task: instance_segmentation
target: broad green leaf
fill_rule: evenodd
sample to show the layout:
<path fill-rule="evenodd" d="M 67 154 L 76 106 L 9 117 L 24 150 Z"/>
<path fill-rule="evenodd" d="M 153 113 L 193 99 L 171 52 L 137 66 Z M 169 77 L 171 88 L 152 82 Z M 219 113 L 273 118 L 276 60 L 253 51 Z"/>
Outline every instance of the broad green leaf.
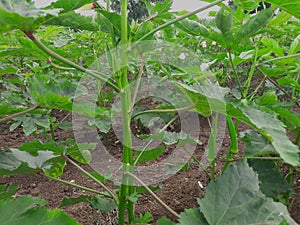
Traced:
<path fill-rule="evenodd" d="M 0 200 L 3 200 L 11 198 L 11 196 L 15 195 L 19 188 L 19 185 L 15 184 L 13 184 L 9 183 L 9 184 L 0 185 Z"/>
<path fill-rule="evenodd" d="M 64 224 L 75 225 L 79 225 L 74 218 L 72 218 L 61 211 L 57 209 L 53 210 L 47 210 L 44 206 L 47 202 L 38 198 L 26 196 L 23 196 L 15 199 L 0 200 L 0 220 L 2 225 L 22 225 L 26 224 L 45 225 L 59 225 Z"/>
<path fill-rule="evenodd" d="M 153 221 L 153 217 L 151 213 L 150 212 L 146 212 L 145 214 L 140 213 L 138 217 L 136 216 L 133 221 L 134 224 L 138 223 L 139 224 L 144 224 L 148 223 L 147 224 Z"/>
<path fill-rule="evenodd" d="M 46 175 L 51 176 L 56 178 L 61 176 L 66 165 L 66 159 L 63 157 L 57 156 L 59 157 L 55 157 L 47 161 L 43 164 L 43 171 Z"/>
<path fill-rule="evenodd" d="M 100 25 L 100 29 L 104 32 L 108 33 L 113 32 L 119 37 L 121 37 L 121 16 L 115 13 L 109 12 L 102 10 L 97 10 L 97 17 L 95 21 Z M 131 30 L 129 24 L 127 23 L 128 28 L 127 28 L 129 32 Z"/>
<path fill-rule="evenodd" d="M 291 190 L 292 186 L 292 185 L 287 182 L 276 168 L 274 161 L 268 160 L 249 160 L 249 164 L 258 175 L 259 180 L 259 184 L 261 192 L 267 197 L 273 198 L 275 201 L 278 200 L 278 195 L 286 192 Z"/>
<path fill-rule="evenodd" d="M 176 23 L 176 26 L 187 33 L 192 35 L 197 36 L 209 37 L 210 34 L 208 29 L 203 25 L 199 23 L 196 21 L 191 20 L 187 19 L 181 21 Z"/>
<path fill-rule="evenodd" d="M 286 131 L 284 127 L 284 124 L 272 115 L 266 112 L 260 110 L 253 105 L 243 105 L 241 108 L 246 116 L 259 130 L 261 132 L 268 138 L 276 151 L 284 161 L 290 164 L 295 166 L 299 165 L 299 158 L 298 156 L 299 150 L 298 146 L 294 145 L 289 139 L 286 134 Z"/>
<path fill-rule="evenodd" d="M 92 200 L 90 202 L 91 205 L 95 208 L 100 210 L 104 212 L 110 212 L 116 209 L 117 207 L 117 206 L 114 200 L 110 199 L 104 199 L 103 197 L 99 196 L 97 197 L 96 197 Z"/>
<path fill-rule="evenodd" d="M 209 224 L 206 220 L 204 216 L 198 207 L 193 209 L 186 209 L 182 214 L 181 212 L 180 217 L 179 221 L 180 221 L 179 225 L 209 225 Z"/>
<path fill-rule="evenodd" d="M 50 151 L 54 153 L 56 155 L 61 155 L 64 151 L 64 146 L 58 146 L 54 143 L 42 143 L 42 142 L 38 140 L 34 140 L 34 141 L 24 143 L 23 145 L 19 147 L 19 150 L 28 152 L 29 153 L 34 156 L 38 154 L 39 151 Z"/>
<path fill-rule="evenodd" d="M 0 2 L 0 15 L 1 13 L 0 22 L 0 31 L 5 32 L 17 29 L 24 30 L 24 31 L 33 30 L 39 26 L 38 18 L 46 16 L 48 14 L 55 16 L 57 16 L 60 9 L 49 9 L 51 10 L 36 9 L 33 2 L 26 1 L 20 0 L 4 0 Z"/>
<path fill-rule="evenodd" d="M 260 0 L 235 0 L 233 1 L 236 6 L 240 7 L 245 10 L 250 11 L 251 11 L 257 8 L 259 5 Z"/>
<path fill-rule="evenodd" d="M 233 40 L 232 26 L 233 18 L 233 12 L 229 12 L 224 10 L 224 8 L 221 8 L 217 14 L 215 19 L 216 25 L 221 32 L 228 46 L 229 47 L 230 47 Z"/>
<path fill-rule="evenodd" d="M 272 38 L 265 38 L 261 39 L 261 42 L 273 52 L 271 53 L 275 53 L 277 56 L 281 57 L 284 56 L 284 50 L 276 40 Z"/>
<path fill-rule="evenodd" d="M 61 207 L 63 207 L 76 204 L 83 202 L 88 202 L 94 198 L 93 196 L 84 195 L 80 195 L 80 196 L 75 198 L 65 197 L 64 198 L 61 203 L 60 206 Z"/>
<path fill-rule="evenodd" d="M 277 102 L 278 104 L 278 98 L 275 92 L 276 91 L 271 90 L 267 90 L 269 91 L 264 92 L 262 96 L 259 96 L 256 100 L 256 102 L 258 105 L 270 107 L 274 106 Z"/>
<path fill-rule="evenodd" d="M 184 169 L 185 165 L 187 165 L 187 163 L 181 162 L 173 164 L 171 163 L 166 163 L 167 170 L 166 175 L 173 175 L 177 173 L 181 170 Z"/>
<path fill-rule="evenodd" d="M 151 16 L 154 16 L 161 15 L 168 12 L 171 9 L 172 5 L 172 1 L 170 0 L 166 0 L 162 2 L 157 1 L 153 6 L 149 1 L 145 1 L 145 3 L 149 12 L 150 17 Z"/>
<path fill-rule="evenodd" d="M 285 124 L 288 129 L 296 129 L 300 127 L 300 117 L 298 113 L 292 112 L 287 109 L 283 107 L 274 107 L 273 110 L 280 116 L 280 120 Z"/>
<path fill-rule="evenodd" d="M 46 19 L 45 24 L 50 25 L 55 25 L 60 26 L 69 27 L 73 29 L 87 30 L 92 31 L 96 31 L 100 30 L 100 27 L 98 23 L 96 23 L 93 17 L 89 17 L 81 15 L 72 11 L 63 14 L 58 17 L 50 18 L 50 16 L 48 21 L 46 17 Z"/>
<path fill-rule="evenodd" d="M 283 0 L 285 1 L 279 0 L 265 0 L 269 3 L 270 3 L 276 7 L 278 7 L 284 11 L 285 11 L 299 18 L 300 18 L 300 1 L 298 0 Z"/>
<path fill-rule="evenodd" d="M 137 161 L 138 163 L 145 162 L 153 160 L 157 160 L 158 157 L 165 151 L 165 147 L 161 147 L 159 148 L 151 149 L 147 149 L 143 151 L 142 150 L 136 151 L 135 156 L 134 154 L 134 159 L 138 159 Z"/>
<path fill-rule="evenodd" d="M 157 225 L 176 225 L 176 224 L 164 216 L 165 217 L 163 217 L 159 219 L 158 220 L 156 224 Z"/>
<path fill-rule="evenodd" d="M 64 9 L 60 12 L 63 13 L 77 9 L 87 4 L 95 2 L 94 0 L 57 0 L 53 2 L 48 6 L 44 8 L 47 9 L 51 9 L 55 8 Z"/>
<path fill-rule="evenodd" d="M 15 112 L 17 111 L 17 109 L 13 107 L 12 106 L 10 103 L 2 102 L 0 104 L 0 117 L 2 117 Z"/>
<path fill-rule="evenodd" d="M 281 24 L 286 22 L 292 15 L 286 12 L 282 11 L 280 13 L 273 18 L 272 19 L 268 24 L 270 26 L 275 26 L 275 27 Z"/>
<path fill-rule="evenodd" d="M 298 155 L 299 150 L 297 146 L 292 143 L 287 136 L 284 126 L 276 117 L 276 113 L 272 114 L 269 113 L 270 110 L 252 103 L 250 103 L 245 100 L 224 99 L 224 97 L 229 90 L 213 84 L 206 86 L 191 86 L 177 82 L 173 82 L 176 84 L 188 95 L 192 103 L 195 106 L 196 110 L 204 116 L 209 116 L 214 111 L 237 119 L 253 127 L 265 136 L 271 143 L 276 151 L 284 161 L 292 165 L 297 166 L 299 162 Z"/>
<path fill-rule="evenodd" d="M 259 189 L 259 181 L 257 175 L 249 166 L 246 161 L 241 161 L 227 169 L 223 175 L 215 182 L 210 183 L 207 188 L 205 197 L 198 201 L 201 211 L 209 224 L 222 225 L 244 225 L 264 223 L 273 223 L 279 225 L 285 218 L 289 223 L 291 225 L 296 225 L 297 223 L 290 217 L 286 207 L 282 203 L 275 202 L 271 199 L 264 196 Z"/>
<path fill-rule="evenodd" d="M 294 90 L 300 91 L 300 83 L 296 81 L 296 80 L 289 76 L 287 76 L 277 79 L 278 84 L 286 87 L 291 87 L 296 89 Z"/>
<path fill-rule="evenodd" d="M 36 169 L 42 168 L 44 163 L 48 160 L 53 158 L 54 157 L 53 152 L 49 151 L 38 151 L 36 156 L 34 156 L 25 151 L 21 151 L 17 149 L 10 149 L 10 152 L 6 153 L 2 153 L 0 157 L 0 167 L 1 169 L 10 170 L 12 171 L 18 168 L 22 163 L 26 163 L 27 164 L 29 168 Z"/>
<path fill-rule="evenodd" d="M 66 154 L 67 154 L 77 161 L 83 164 L 87 164 L 90 163 L 91 159 L 91 154 L 89 150 L 92 150 L 96 148 L 96 144 L 80 143 L 81 144 L 74 143 L 74 144 L 68 147 L 67 150 Z"/>
<path fill-rule="evenodd" d="M 236 43 L 238 43 L 243 40 L 255 35 L 259 30 L 265 26 L 272 17 L 275 9 L 269 8 L 260 12 L 256 15 L 250 18 L 241 28 L 234 36 Z"/>
<path fill-rule="evenodd" d="M 268 142 L 267 138 L 266 138 L 260 134 L 252 130 L 249 130 L 245 131 L 240 134 L 241 138 L 242 141 L 246 142 L 246 144 L 244 148 L 246 158 L 247 157 L 252 157 L 263 156 L 276 153 L 275 152 L 275 150 L 273 146 L 269 143 Z"/>

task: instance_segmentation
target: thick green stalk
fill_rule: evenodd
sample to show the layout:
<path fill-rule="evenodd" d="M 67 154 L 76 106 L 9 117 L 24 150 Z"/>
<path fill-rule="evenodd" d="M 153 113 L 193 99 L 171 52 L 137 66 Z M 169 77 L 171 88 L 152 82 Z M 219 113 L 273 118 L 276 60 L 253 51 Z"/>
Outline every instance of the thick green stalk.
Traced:
<path fill-rule="evenodd" d="M 128 0 L 121 0 L 121 63 L 122 67 L 120 81 L 121 88 L 120 97 L 122 106 L 123 138 L 123 176 L 122 180 L 120 196 L 119 213 L 119 225 L 125 225 L 125 211 L 127 207 L 128 213 L 128 219 L 130 224 L 133 221 L 134 217 L 133 203 L 126 198 L 134 192 L 132 179 L 127 174 L 132 172 L 133 157 L 132 148 L 132 140 L 130 124 L 131 120 L 131 115 L 130 111 L 131 107 L 131 95 L 127 77 L 128 67 L 128 57 L 127 53 L 128 47 L 128 41 L 127 18 L 127 12 Z"/>

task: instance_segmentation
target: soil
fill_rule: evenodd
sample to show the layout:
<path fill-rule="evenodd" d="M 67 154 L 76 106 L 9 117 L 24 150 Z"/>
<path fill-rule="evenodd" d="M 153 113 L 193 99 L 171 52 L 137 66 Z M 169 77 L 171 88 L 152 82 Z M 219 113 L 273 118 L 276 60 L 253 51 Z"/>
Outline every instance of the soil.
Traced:
<path fill-rule="evenodd" d="M 184 211 L 184 209 L 198 207 L 196 199 L 204 196 L 205 192 L 205 188 L 208 184 L 209 180 L 205 173 L 199 169 L 198 165 L 193 164 L 185 171 L 179 172 L 161 183 L 162 188 L 155 192 L 162 200 L 178 213 Z M 88 193 L 82 190 L 67 186 L 58 182 L 49 180 L 41 174 L 33 174 L 28 175 L 17 175 L 4 177 L 0 178 L 0 184 L 15 183 L 20 186 L 16 196 L 28 195 L 37 196 L 48 201 L 47 207 L 50 209 L 58 208 L 64 197 L 77 197 Z M 88 203 L 80 203 L 75 205 L 61 208 L 64 212 L 74 217 L 80 223 L 84 225 L 98 225 L 96 224 L 111 225 L 118 224 L 117 220 L 118 216 L 117 211 L 106 213 L 100 212 L 91 207 Z M 136 205 L 136 214 L 151 212 L 155 220 L 163 216 L 173 219 L 172 215 L 162 207 L 148 194 L 143 194 L 139 199 Z M 26 137 L 20 128 L 12 132 L 9 132 L 9 123 L 0 125 L 0 146 L 17 147 L 25 142 L 34 140 L 37 137 Z M 84 176 L 73 165 L 67 165 L 61 178 L 68 181 L 95 189 L 102 190 L 97 184 Z M 294 175 L 294 188 L 295 192 L 294 203 L 289 209 L 292 217 L 300 224 L 300 173 Z M 200 160 L 202 156 L 209 137 L 209 127 L 207 119 L 200 118 L 201 127 L 200 136 L 203 145 L 199 145 L 194 153 L 194 157 Z M 116 156 L 120 156 L 120 151 L 114 135 L 111 134 L 107 136 L 105 145 L 111 148 L 110 152 Z M 57 140 L 63 140 L 74 137 L 72 131 L 63 131 L 57 128 L 55 133 Z M 71 116 L 61 111 L 54 111 L 53 115 L 59 121 L 68 116 L 66 120 L 71 120 Z M 225 153 L 229 144 L 229 137 L 225 133 L 225 137 L 221 145 L 220 156 Z M 219 162 L 216 166 L 216 173 L 218 174 L 223 165 L 221 158 Z M 85 170 L 93 171 L 88 165 L 82 165 Z M 203 187 L 198 186 L 200 181 Z"/>

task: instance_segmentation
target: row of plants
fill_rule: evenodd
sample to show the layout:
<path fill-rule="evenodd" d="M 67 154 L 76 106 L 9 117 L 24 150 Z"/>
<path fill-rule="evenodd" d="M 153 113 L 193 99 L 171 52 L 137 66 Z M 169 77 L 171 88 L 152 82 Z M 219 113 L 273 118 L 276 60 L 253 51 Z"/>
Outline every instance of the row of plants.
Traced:
<path fill-rule="evenodd" d="M 253 15 L 247 14 L 258 7 L 260 0 L 235 0 L 236 9 L 231 9 L 222 0 L 212 1 L 206 6 L 191 12 L 169 12 L 173 3 L 169 0 L 152 4 L 145 0 L 148 16 L 142 20 L 128 22 L 127 15 L 128 0 L 122 0 L 120 14 L 111 12 L 109 0 L 106 9 L 91 0 L 58 0 L 43 8 L 37 9 L 32 1 L 6 0 L 0 2 L 1 59 L 0 88 L 0 123 L 7 123 L 11 132 L 21 126 L 26 135 L 36 136 L 36 140 L 25 143 L 17 148 L 12 148 L 1 143 L 0 162 L 0 176 L 41 172 L 50 179 L 85 190 L 95 194 L 63 199 L 62 206 L 86 201 L 98 210 L 107 211 L 118 209 L 119 224 L 145 224 L 153 222 L 152 214 L 135 215 L 134 205 L 142 193 L 148 192 L 178 221 L 172 221 L 166 217 L 156 220 L 157 225 L 176 224 L 297 224 L 290 216 L 285 204 L 291 207 L 293 195 L 293 175 L 299 172 L 300 119 L 299 114 L 299 20 L 300 14 L 298 1 L 288 0 L 283 3 L 276 0 L 267 0 L 273 6 Z M 147 184 L 136 172 L 146 162 L 155 162 L 171 146 L 176 145 L 177 161 L 163 165 L 160 173 L 174 174 L 194 163 L 204 170 L 211 182 L 207 187 L 205 197 L 198 200 L 199 207 L 179 213 L 170 208 L 154 193 L 159 186 Z M 12 198 L 19 187 L 7 184 L 0 186 L 0 219 L 7 224 L 79 224 L 74 220 L 59 210 L 46 210 L 44 200 L 28 196 Z M 93 152 L 99 151 L 99 142 L 81 136 L 95 131 L 99 140 L 113 129 L 120 132 L 122 147 L 122 158 L 118 165 L 120 171 L 87 172 L 81 165 L 86 164 L 96 165 Z M 188 126 L 194 123 L 198 116 L 208 117 L 211 121 L 211 132 L 205 154 L 207 163 L 192 157 L 191 146 L 200 145 L 199 137 L 184 127 L 185 116 L 194 120 L 185 120 Z M 66 164 L 71 164 L 102 188 L 95 190 L 60 179 Z M 218 155 L 218 136 L 222 135 L 219 125 L 223 119 L 230 138 L 230 146 L 224 155 Z M 216 5 L 220 6 L 220 11 L 211 13 L 212 21 L 200 20 L 196 14 Z M 55 137 L 58 130 L 74 129 L 75 139 L 59 140 Z M 63 110 L 73 115 L 72 124 L 65 119 L 59 120 L 52 115 L 54 110 Z M 89 6 L 98 14 L 94 17 L 87 17 L 77 13 L 78 9 Z M 137 122 L 152 132 L 133 134 L 132 123 Z M 151 98 L 150 108 L 143 108 L 142 98 Z M 222 160 L 225 161 L 219 178 L 215 168 Z M 242 123 L 248 125 L 249 131 L 237 132 Z M 177 123 L 181 131 L 173 131 L 168 128 Z M 290 171 L 283 175 L 279 169 L 285 165 Z M 163 121 L 164 126 L 157 129 L 154 121 Z M 159 147 L 150 148 L 154 141 L 161 141 Z M 113 187 L 106 184 L 108 180 L 114 181 Z M 134 145 L 137 138 L 144 145 Z M 241 149 L 239 140 L 245 142 L 245 147 Z M 281 10 L 278 14 L 274 13 L 277 8 Z M 100 153 L 106 154 L 100 146 Z"/>

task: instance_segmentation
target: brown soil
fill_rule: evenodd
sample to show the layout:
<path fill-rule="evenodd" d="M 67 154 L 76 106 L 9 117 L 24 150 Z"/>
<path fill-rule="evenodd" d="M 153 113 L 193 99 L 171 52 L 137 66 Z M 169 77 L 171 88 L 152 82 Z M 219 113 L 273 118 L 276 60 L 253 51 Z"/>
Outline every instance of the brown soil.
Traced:
<path fill-rule="evenodd" d="M 208 184 L 210 182 L 204 172 L 199 169 L 199 166 L 192 164 L 186 171 L 178 173 L 161 183 L 163 187 L 155 192 L 159 197 L 173 209 L 179 213 L 188 208 L 197 207 L 196 199 L 204 196 L 205 189 L 198 185 L 199 180 L 205 188 Z M 0 178 L 0 184 L 13 183 L 17 183 L 20 187 L 17 196 L 26 195 L 38 196 L 48 201 L 47 207 L 51 209 L 58 207 L 65 196 L 72 197 L 77 197 L 83 194 L 88 194 L 87 192 L 53 181 L 51 181 L 42 175 L 37 174 L 31 175 L 19 175 L 4 177 Z M 94 225 L 98 224 L 109 225 L 117 224 L 117 211 L 106 213 L 100 212 L 94 209 L 87 203 L 80 203 L 75 205 L 62 208 L 66 213 L 76 218 L 77 221 L 84 225 Z M 155 220 L 164 216 L 175 219 L 148 194 L 143 194 L 136 204 L 136 214 L 148 212 L 151 212 Z M 9 124 L 2 125 L 0 127 L 0 146 L 17 147 L 26 142 L 35 139 L 35 137 L 26 137 L 20 128 L 12 132 L 8 132 Z M 94 182 L 85 177 L 72 165 L 67 165 L 61 178 L 65 180 L 74 182 L 77 184 L 100 190 L 102 189 Z M 295 197 L 293 206 L 290 209 L 292 217 L 300 224 L 300 175 L 299 173 L 294 176 Z M 209 135 L 209 126 L 205 119 L 201 119 L 201 127 L 200 136 L 203 146 L 198 146 L 194 154 L 197 159 L 201 159 L 204 151 L 204 146 L 207 144 Z M 63 140 L 73 137 L 72 131 L 64 131 L 57 129 L 55 137 L 59 140 Z M 228 135 L 226 135 L 219 153 L 221 156 L 227 150 L 229 143 Z M 119 149 L 115 144 L 115 140 L 112 134 L 106 144 L 108 146 L 110 140 L 112 148 Z M 55 115 L 59 121 L 67 115 L 63 112 L 57 112 L 56 110 Z M 222 159 L 216 168 L 218 174 L 222 166 Z M 90 166 L 82 165 L 85 169 L 91 171 Z M 112 153 L 117 155 L 119 153 Z"/>

